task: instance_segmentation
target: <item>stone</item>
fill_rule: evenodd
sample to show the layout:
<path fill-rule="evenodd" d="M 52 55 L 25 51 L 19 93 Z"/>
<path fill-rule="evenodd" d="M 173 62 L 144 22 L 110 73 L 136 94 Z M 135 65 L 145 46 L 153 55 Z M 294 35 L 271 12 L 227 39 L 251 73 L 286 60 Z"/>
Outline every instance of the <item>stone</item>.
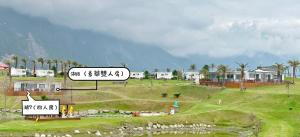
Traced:
<path fill-rule="evenodd" d="M 40 137 L 40 134 L 39 133 L 35 133 L 34 137 Z"/>
<path fill-rule="evenodd" d="M 95 134 L 97 136 L 102 136 L 100 132 L 100 131 L 97 130 Z"/>
<path fill-rule="evenodd" d="M 111 111 L 109 110 L 103 110 L 103 113 L 109 113 Z"/>
<path fill-rule="evenodd" d="M 92 110 L 88 110 L 88 114 L 90 115 L 94 115 L 98 113 L 98 110 L 90 109 Z"/>
<path fill-rule="evenodd" d="M 40 137 L 46 137 L 46 135 L 45 134 L 41 134 Z"/>
<path fill-rule="evenodd" d="M 74 130 L 75 135 L 76 134 L 79 134 L 81 132 L 78 130 Z"/>
<path fill-rule="evenodd" d="M 65 137 L 73 137 L 71 135 L 67 134 L 65 134 Z"/>

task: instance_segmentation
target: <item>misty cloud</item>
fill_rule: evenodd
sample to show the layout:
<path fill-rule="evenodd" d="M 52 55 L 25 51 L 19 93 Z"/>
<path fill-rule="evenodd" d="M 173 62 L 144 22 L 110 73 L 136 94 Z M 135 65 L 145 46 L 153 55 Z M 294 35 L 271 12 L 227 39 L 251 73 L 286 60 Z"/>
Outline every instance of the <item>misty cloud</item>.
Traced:
<path fill-rule="evenodd" d="M 285 1 L 277 0 L 250 0 L 246 1 L 234 0 L 223 1 L 217 0 L 153 0 L 149 1 L 133 0 L 120 1 L 116 0 L 46 0 L 1 0 L 0 5 L 6 7 L 10 7 L 23 14 L 47 18 L 51 22 L 77 29 L 86 29 L 111 35 L 115 37 L 149 45 L 158 46 L 177 56 L 202 55 L 219 58 L 241 55 L 254 56 L 258 53 L 266 53 L 276 55 L 296 55 L 300 53 L 300 17 L 299 13 L 300 5 L 296 0 L 289 0 Z"/>

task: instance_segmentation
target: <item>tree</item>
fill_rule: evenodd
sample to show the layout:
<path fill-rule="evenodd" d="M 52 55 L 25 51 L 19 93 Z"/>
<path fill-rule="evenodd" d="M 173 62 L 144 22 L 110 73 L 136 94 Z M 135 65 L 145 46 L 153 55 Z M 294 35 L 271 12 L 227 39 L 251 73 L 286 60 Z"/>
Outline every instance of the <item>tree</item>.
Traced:
<path fill-rule="evenodd" d="M 59 60 L 55 59 L 51 61 L 55 64 L 55 68 L 58 69 L 58 61 Z"/>
<path fill-rule="evenodd" d="M 244 63 L 238 63 L 239 67 L 241 73 L 239 74 L 241 75 L 240 78 L 240 88 L 243 92 L 245 88 L 244 87 L 244 80 L 245 78 L 244 77 L 245 73 L 244 72 L 248 65 L 246 62 L 246 64 Z"/>
<path fill-rule="evenodd" d="M 76 67 L 78 66 L 78 62 L 74 61 L 73 60 L 72 64 L 75 68 Z"/>
<path fill-rule="evenodd" d="M 127 64 L 125 63 L 120 63 L 122 67 L 127 67 Z"/>
<path fill-rule="evenodd" d="M 195 64 L 191 64 L 190 66 L 190 70 L 193 71 L 197 70 L 196 69 L 196 65 Z"/>
<path fill-rule="evenodd" d="M 144 79 L 149 79 L 149 75 L 150 75 L 148 71 L 146 71 L 148 70 L 144 71 L 144 77 L 145 75 Z"/>
<path fill-rule="evenodd" d="M 296 73 L 296 68 L 300 65 L 300 61 L 298 60 L 289 60 L 288 63 L 292 68 L 293 74 L 293 85 L 295 83 Z"/>
<path fill-rule="evenodd" d="M 71 67 L 72 61 L 71 60 L 67 60 L 67 62 L 66 62 L 69 68 Z"/>
<path fill-rule="evenodd" d="M 272 66 L 274 66 L 277 72 L 277 78 L 281 83 L 282 81 L 282 74 L 284 70 L 284 65 L 279 63 L 276 63 Z"/>
<path fill-rule="evenodd" d="M 36 72 L 36 60 L 32 60 L 32 63 L 33 67 L 32 66 L 33 70 L 33 76 L 35 76 Z"/>
<path fill-rule="evenodd" d="M 213 64 L 210 64 L 211 71 L 214 71 L 215 65 L 216 64 L 211 63 Z"/>
<path fill-rule="evenodd" d="M 204 65 L 200 71 L 200 73 L 204 75 L 204 79 L 209 79 L 209 66 L 208 65 Z"/>
<path fill-rule="evenodd" d="M 62 75 L 64 72 L 64 61 L 61 60 L 60 62 L 61 70 Z"/>
<path fill-rule="evenodd" d="M 48 59 L 50 60 L 48 60 L 45 62 L 49 65 L 48 66 L 49 71 L 51 68 L 52 60 Z"/>
<path fill-rule="evenodd" d="M 42 58 L 38 58 L 37 60 L 40 64 L 41 62 L 41 67 L 44 68 L 44 59 Z"/>
<path fill-rule="evenodd" d="M 224 65 L 220 64 L 222 65 L 217 66 L 217 70 L 219 74 L 220 73 L 222 76 L 222 85 L 224 88 L 225 83 L 225 79 L 227 71 L 228 71 L 228 67 Z"/>
<path fill-rule="evenodd" d="M 15 68 L 18 68 L 18 56 L 14 55 L 13 54 L 12 59 L 13 59 L 15 64 Z"/>
<path fill-rule="evenodd" d="M 11 86 L 12 81 L 11 70 L 11 61 L 9 60 L 5 60 L 4 63 L 8 65 L 8 69 L 9 83 L 8 88 L 12 87 Z M 7 90 L 3 91 L 5 92 L 4 95 L 4 103 L 5 115 L 6 117 L 7 103 L 7 92 L 6 94 Z"/>
<path fill-rule="evenodd" d="M 26 58 L 22 58 L 21 61 L 23 62 L 25 70 L 26 68 L 27 70 L 27 59 Z"/>
<path fill-rule="evenodd" d="M 178 71 L 177 70 L 173 70 L 172 73 L 173 76 L 177 78 L 178 81 Z"/>

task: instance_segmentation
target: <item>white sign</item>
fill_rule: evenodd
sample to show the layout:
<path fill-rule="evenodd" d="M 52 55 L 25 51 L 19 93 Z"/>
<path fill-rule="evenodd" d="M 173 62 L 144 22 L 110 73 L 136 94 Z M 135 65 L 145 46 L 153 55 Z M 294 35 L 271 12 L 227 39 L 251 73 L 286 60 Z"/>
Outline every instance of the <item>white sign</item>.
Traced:
<path fill-rule="evenodd" d="M 28 100 L 23 100 L 22 103 L 22 114 L 25 115 L 58 115 L 60 110 L 59 106 L 60 108 L 59 100 L 49 100 L 37 101 L 30 97 L 30 93 L 28 92 L 27 91 L 27 96 Z"/>
<path fill-rule="evenodd" d="M 122 81 L 127 80 L 130 76 L 130 70 L 129 72 L 128 68 L 120 67 L 87 67 L 83 68 L 83 67 L 78 68 L 74 67 L 76 68 L 71 68 L 68 73 L 68 75 L 71 80 L 78 81 Z"/>

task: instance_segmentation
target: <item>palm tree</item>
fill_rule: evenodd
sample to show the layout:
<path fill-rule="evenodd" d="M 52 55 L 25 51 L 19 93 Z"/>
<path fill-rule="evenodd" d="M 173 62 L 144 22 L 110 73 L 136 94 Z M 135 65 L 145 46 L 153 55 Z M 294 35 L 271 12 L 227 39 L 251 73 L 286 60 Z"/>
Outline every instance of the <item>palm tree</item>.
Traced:
<path fill-rule="evenodd" d="M 43 69 L 44 65 L 44 59 L 42 58 L 38 58 L 37 60 L 40 64 L 41 62 L 41 66 Z"/>
<path fill-rule="evenodd" d="M 127 67 L 127 64 L 125 63 L 120 63 L 122 67 Z"/>
<path fill-rule="evenodd" d="M 227 71 L 228 71 L 228 67 L 225 65 L 221 65 L 223 64 L 217 66 L 217 70 L 222 76 L 222 85 L 224 88 L 225 83 L 225 79 Z"/>
<path fill-rule="evenodd" d="M 244 87 L 244 77 L 245 73 L 244 72 L 248 65 L 246 62 L 246 64 L 244 63 L 238 63 L 239 67 L 241 73 L 239 74 L 241 75 L 240 78 L 240 89 L 242 90 L 246 89 Z"/>
<path fill-rule="evenodd" d="M 61 60 L 60 62 L 61 70 L 62 74 L 64 71 L 64 61 Z"/>
<path fill-rule="evenodd" d="M 284 70 L 284 65 L 279 63 L 275 63 L 273 66 L 276 68 L 277 74 L 277 78 L 281 83 L 282 81 L 282 74 Z"/>
<path fill-rule="evenodd" d="M 77 67 L 78 65 L 79 64 L 75 61 L 73 61 L 72 64 L 74 67 Z"/>
<path fill-rule="evenodd" d="M 12 59 L 13 59 L 15 64 L 15 68 L 18 68 L 18 56 L 14 55 L 13 54 Z"/>
<path fill-rule="evenodd" d="M 300 65 L 300 61 L 298 60 L 289 60 L 288 63 L 292 68 L 293 74 L 293 85 L 295 83 L 296 73 L 296 68 Z"/>
<path fill-rule="evenodd" d="M 51 61 L 55 64 L 56 71 L 58 68 L 58 61 L 59 60 L 55 59 Z"/>
<path fill-rule="evenodd" d="M 32 60 L 32 62 L 33 68 L 32 66 L 33 70 L 33 76 L 35 76 L 36 70 L 36 60 Z"/>
<path fill-rule="evenodd" d="M 25 70 L 26 68 L 27 70 L 27 59 L 26 58 L 22 58 L 21 61 L 23 62 Z"/>
<path fill-rule="evenodd" d="M 51 68 L 52 60 L 48 59 L 50 60 L 48 60 L 45 62 L 49 65 L 48 66 L 49 71 Z"/>
<path fill-rule="evenodd" d="M 209 73 L 209 66 L 208 65 L 204 65 L 200 71 L 200 73 L 204 75 L 204 79 L 208 79 Z"/>
<path fill-rule="evenodd" d="M 8 65 L 9 68 L 8 69 L 9 83 L 8 87 L 10 88 L 11 86 L 12 81 L 11 70 L 11 61 L 9 60 L 5 60 L 4 63 Z M 4 90 L 5 94 L 4 92 L 4 109 L 6 110 L 7 108 L 7 92 L 6 94 L 7 90 Z M 6 116 L 6 111 L 5 112 L 5 118 Z"/>
<path fill-rule="evenodd" d="M 196 65 L 195 64 L 191 64 L 190 66 L 190 70 L 193 71 L 197 70 L 196 69 Z"/>
<path fill-rule="evenodd" d="M 213 64 L 210 64 L 211 71 L 214 71 L 215 65 L 216 64 L 211 63 Z"/>
<path fill-rule="evenodd" d="M 69 68 L 71 67 L 72 61 L 71 60 L 67 60 L 67 62 L 66 62 Z"/>

